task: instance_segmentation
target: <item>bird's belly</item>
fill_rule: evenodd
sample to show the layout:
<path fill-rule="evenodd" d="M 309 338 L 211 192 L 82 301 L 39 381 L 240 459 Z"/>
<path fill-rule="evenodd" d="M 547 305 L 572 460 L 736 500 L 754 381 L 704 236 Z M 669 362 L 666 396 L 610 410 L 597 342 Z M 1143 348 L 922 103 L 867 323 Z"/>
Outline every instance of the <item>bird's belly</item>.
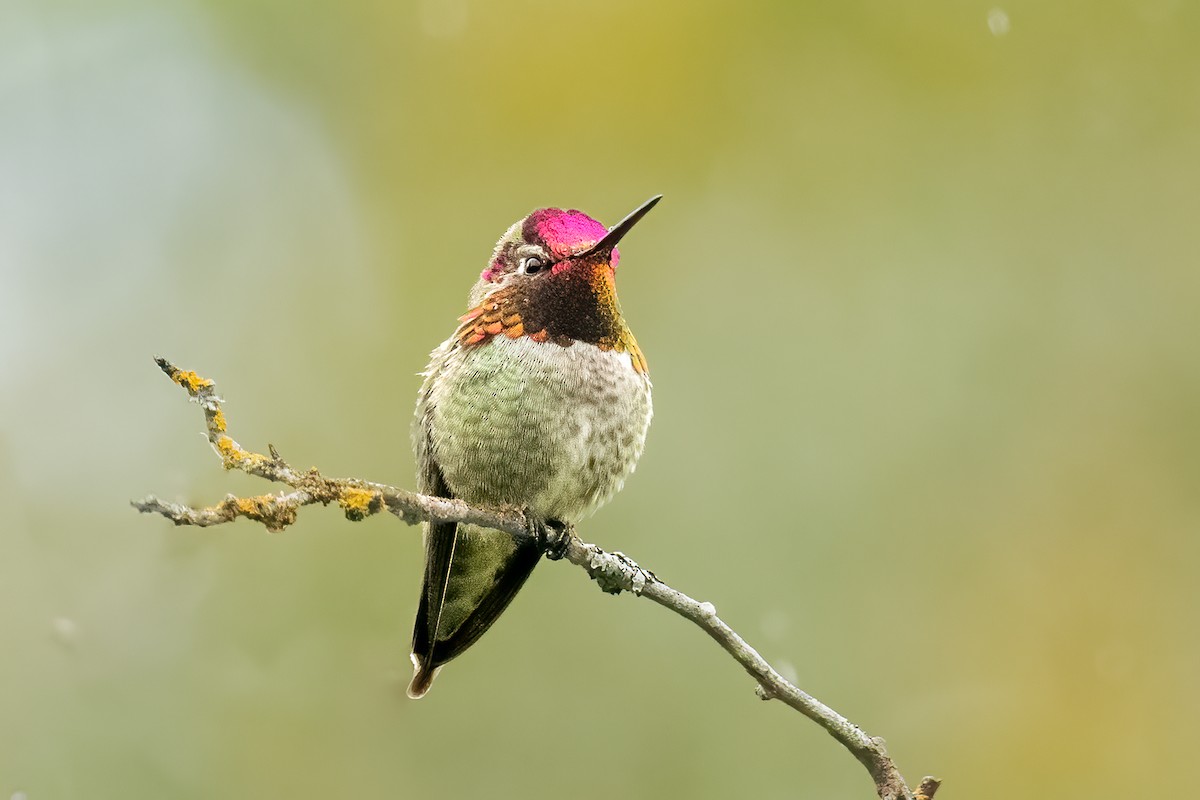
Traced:
<path fill-rule="evenodd" d="M 453 495 L 473 503 L 527 505 L 536 515 L 573 522 L 599 507 L 618 491 L 640 457 L 652 412 L 649 380 L 634 370 L 628 353 L 610 352 L 580 341 L 568 347 L 500 336 L 481 346 L 451 352 L 431 397 L 430 435 L 433 454 Z"/>

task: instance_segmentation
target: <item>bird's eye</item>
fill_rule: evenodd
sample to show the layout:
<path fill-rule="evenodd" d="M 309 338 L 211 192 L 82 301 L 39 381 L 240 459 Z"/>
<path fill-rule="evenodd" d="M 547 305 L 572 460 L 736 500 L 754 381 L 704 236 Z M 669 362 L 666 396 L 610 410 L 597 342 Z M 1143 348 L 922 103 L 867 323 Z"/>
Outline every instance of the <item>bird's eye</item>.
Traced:
<path fill-rule="evenodd" d="M 534 274 L 539 272 L 546 266 L 542 259 L 536 256 L 529 256 L 522 259 L 520 264 L 521 270 L 524 274 Z"/>

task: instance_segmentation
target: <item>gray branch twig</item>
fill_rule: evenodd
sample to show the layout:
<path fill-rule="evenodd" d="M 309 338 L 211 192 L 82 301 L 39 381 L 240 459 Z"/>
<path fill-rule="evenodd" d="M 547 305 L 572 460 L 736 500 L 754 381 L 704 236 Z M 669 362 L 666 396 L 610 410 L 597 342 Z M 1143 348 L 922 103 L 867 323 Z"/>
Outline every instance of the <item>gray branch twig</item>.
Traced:
<path fill-rule="evenodd" d="M 469 523 L 501 531 L 519 539 L 560 536 L 550 545 L 563 553 L 563 558 L 584 569 L 603 591 L 613 594 L 628 592 L 648 599 L 695 623 L 729 653 L 757 682 L 757 695 L 764 700 L 778 699 L 818 724 L 853 754 L 870 773 L 880 800 L 932 800 L 941 781 L 926 776 L 913 793 L 888 755 L 882 738 L 872 737 L 832 709 L 786 680 L 742 637 L 719 618 L 712 603 L 698 601 L 673 588 L 620 552 L 609 552 L 579 539 L 570 528 L 556 534 L 553 530 L 536 531 L 523 510 L 515 508 L 480 508 L 456 500 L 426 496 L 383 484 L 356 479 L 333 479 L 322 476 L 315 468 L 302 472 L 292 468 L 270 445 L 268 456 L 244 449 L 227 432 L 227 423 L 213 381 L 181 369 L 162 358 L 156 358 L 156 364 L 200 406 L 205 414 L 207 437 L 227 469 L 235 469 L 290 487 L 291 491 L 241 498 L 231 494 L 214 506 L 198 508 L 163 501 L 152 495 L 131 504 L 141 512 L 160 514 L 178 525 L 207 526 L 228 523 L 241 516 L 263 524 L 269 530 L 278 532 L 295 521 L 301 506 L 338 503 L 348 519 L 357 521 L 386 510 L 410 525 L 424 521 Z"/>

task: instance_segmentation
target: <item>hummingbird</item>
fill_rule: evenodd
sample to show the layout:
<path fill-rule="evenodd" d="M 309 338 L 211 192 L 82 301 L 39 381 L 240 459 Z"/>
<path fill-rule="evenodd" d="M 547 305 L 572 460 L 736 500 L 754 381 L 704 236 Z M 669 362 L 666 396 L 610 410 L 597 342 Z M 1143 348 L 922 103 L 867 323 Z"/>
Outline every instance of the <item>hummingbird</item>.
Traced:
<path fill-rule="evenodd" d="M 521 507 L 535 524 L 562 529 L 596 510 L 620 490 L 641 455 L 653 411 L 647 363 L 622 314 L 614 283 L 620 258 L 617 244 L 662 198 L 658 194 L 611 228 L 578 211 L 542 207 L 512 225 L 496 244 L 492 257 L 469 294 L 468 307 L 453 335 L 433 351 L 417 401 L 413 433 L 420 492 L 476 505 Z M 412 642 L 413 677 L 407 693 L 413 699 L 424 696 L 442 666 L 473 645 L 510 604 L 546 550 L 542 543 L 471 525 L 452 523 L 425 523 L 425 568 Z"/>

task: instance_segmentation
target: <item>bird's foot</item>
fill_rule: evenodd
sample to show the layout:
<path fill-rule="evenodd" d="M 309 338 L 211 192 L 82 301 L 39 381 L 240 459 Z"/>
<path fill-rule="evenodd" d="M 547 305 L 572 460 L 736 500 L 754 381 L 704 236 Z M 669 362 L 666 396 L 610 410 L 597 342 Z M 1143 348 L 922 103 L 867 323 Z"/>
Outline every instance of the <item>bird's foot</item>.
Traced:
<path fill-rule="evenodd" d="M 559 520 L 547 520 L 545 524 L 550 534 L 547 538 L 547 542 L 544 550 L 547 558 L 551 560 L 560 560 L 566 555 L 570 542 L 574 535 L 572 526 Z"/>
<path fill-rule="evenodd" d="M 549 560 L 561 560 L 565 555 L 573 532 L 570 525 L 561 521 L 552 519 L 548 520 L 537 517 L 530 510 L 526 508 L 525 515 L 538 546 Z"/>

